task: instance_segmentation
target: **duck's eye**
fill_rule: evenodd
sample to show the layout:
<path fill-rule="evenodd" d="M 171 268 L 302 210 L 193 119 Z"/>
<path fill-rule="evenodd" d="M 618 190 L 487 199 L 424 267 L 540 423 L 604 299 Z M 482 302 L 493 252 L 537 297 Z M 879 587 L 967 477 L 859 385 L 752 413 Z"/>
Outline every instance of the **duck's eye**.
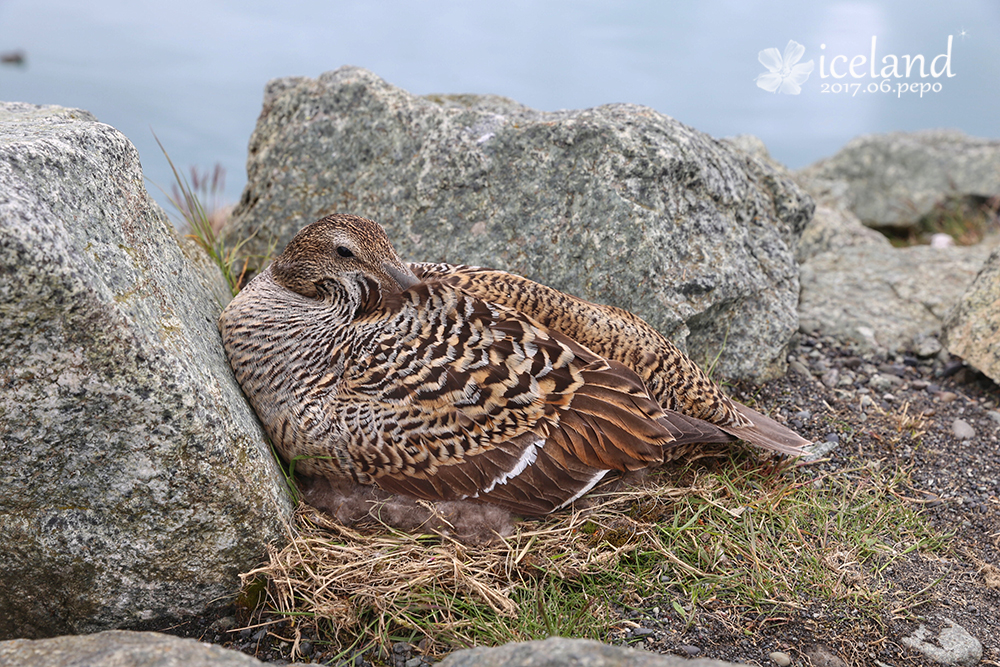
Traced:
<path fill-rule="evenodd" d="M 354 257 L 354 253 L 349 249 L 343 246 L 339 246 L 336 250 L 337 254 L 342 257 L 347 258 Z"/>

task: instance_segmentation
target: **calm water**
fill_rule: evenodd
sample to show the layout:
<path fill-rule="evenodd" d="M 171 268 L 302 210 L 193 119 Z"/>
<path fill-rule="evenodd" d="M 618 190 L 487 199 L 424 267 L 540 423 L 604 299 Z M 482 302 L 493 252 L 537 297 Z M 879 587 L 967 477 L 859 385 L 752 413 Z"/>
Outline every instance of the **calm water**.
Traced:
<path fill-rule="evenodd" d="M 259 111 L 263 87 L 269 78 L 293 75 L 315 76 L 344 64 L 361 65 L 413 93 L 497 93 L 539 109 L 583 108 L 615 101 L 645 104 L 717 137 L 747 132 L 763 138 L 776 158 L 796 169 L 834 152 L 856 134 L 954 126 L 976 136 L 1000 137 L 1000 3 L 995 0 L 954 0 L 948 3 L 880 2 L 635 2 L 522 2 L 490 3 L 459 1 L 387 2 L 265 1 L 0 0 L 0 52 L 24 50 L 25 65 L 0 67 L 0 99 L 83 107 L 126 134 L 139 148 L 146 176 L 164 187 L 172 178 L 151 133 L 155 130 L 178 165 L 208 167 L 220 162 L 227 171 L 227 197 L 235 201 L 244 185 L 246 146 Z M 778 49 L 777 78 L 790 79 L 792 65 L 814 64 L 799 94 L 766 92 L 754 80 L 768 71 L 757 56 L 768 47 Z M 805 53 L 794 63 L 780 59 L 790 39 L 802 44 Z M 876 37 L 876 77 L 871 77 L 872 36 Z M 913 63 L 906 77 L 904 54 Z M 164 196 L 150 185 L 150 191 L 163 203 Z"/>

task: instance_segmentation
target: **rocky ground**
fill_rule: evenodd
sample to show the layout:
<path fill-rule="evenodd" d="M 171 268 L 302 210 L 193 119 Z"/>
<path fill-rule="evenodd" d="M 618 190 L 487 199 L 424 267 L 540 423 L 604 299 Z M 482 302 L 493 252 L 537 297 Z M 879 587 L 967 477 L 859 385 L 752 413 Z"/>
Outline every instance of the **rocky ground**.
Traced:
<path fill-rule="evenodd" d="M 882 573 L 888 588 L 913 593 L 917 603 L 902 610 L 886 610 L 878 620 L 856 614 L 849 608 L 803 599 L 795 610 L 763 617 L 733 618 L 729 610 L 707 604 L 690 627 L 671 610 L 669 594 L 621 609 L 622 631 L 605 638 L 608 642 L 628 644 L 656 652 L 721 659 L 755 665 L 781 664 L 786 657 L 796 665 L 930 665 L 939 664 L 902 643 L 923 625 L 932 634 L 954 622 L 982 643 L 982 664 L 1000 665 L 1000 573 L 994 565 L 1000 562 L 1000 392 L 993 382 L 944 353 L 924 358 L 913 355 L 869 352 L 816 335 L 798 334 L 790 350 L 790 372 L 783 378 L 760 387 L 737 386 L 733 392 L 745 400 L 754 395 L 758 404 L 805 435 L 831 448 L 814 467 L 830 474 L 869 459 L 909 471 L 911 489 L 905 498 L 923 510 L 934 529 L 952 535 L 944 551 L 933 556 L 910 553 Z M 282 625 L 240 630 L 233 616 L 225 613 L 218 617 L 197 619 L 171 628 L 153 628 L 238 649 L 267 661 L 287 662 L 291 644 L 281 640 Z M 386 664 L 415 667 L 423 663 L 417 648 L 398 644 L 392 656 L 381 656 Z M 330 661 L 319 643 L 299 646 L 312 661 Z"/>
<path fill-rule="evenodd" d="M 640 619 L 643 626 L 655 630 L 644 642 L 647 650 L 703 656 L 761 665 L 778 664 L 769 657 L 774 652 L 783 653 L 801 665 L 939 665 L 901 642 L 924 624 L 929 630 L 948 626 L 951 619 L 983 644 L 983 664 L 1000 664 L 1000 573 L 994 565 L 1000 561 L 1000 411 L 1000 389 L 986 377 L 945 356 L 921 359 L 914 356 L 865 353 L 827 338 L 799 334 L 791 350 L 792 373 L 763 387 L 756 399 L 807 437 L 833 445 L 820 469 L 833 473 L 859 460 L 881 460 L 908 471 L 912 489 L 907 501 L 920 505 L 934 528 L 952 536 L 944 553 L 931 558 L 913 553 L 883 572 L 888 589 L 915 592 L 926 590 L 928 602 L 898 613 L 886 609 L 879 622 L 860 622 L 848 608 L 831 608 L 804 599 L 801 610 L 776 617 L 743 619 L 741 624 L 710 613 L 700 615 L 700 624 L 686 629 L 670 611 Z M 900 436 L 900 415 L 905 412 L 924 433 L 914 438 Z M 751 395 L 757 388 L 745 387 L 736 394 Z M 669 610 L 669 602 L 654 606 Z"/>

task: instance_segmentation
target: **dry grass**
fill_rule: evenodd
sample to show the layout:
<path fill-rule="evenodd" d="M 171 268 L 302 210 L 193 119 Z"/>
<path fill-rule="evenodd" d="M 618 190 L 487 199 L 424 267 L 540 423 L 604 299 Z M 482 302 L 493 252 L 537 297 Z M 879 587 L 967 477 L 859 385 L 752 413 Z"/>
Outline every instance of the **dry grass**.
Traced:
<path fill-rule="evenodd" d="M 895 424 L 898 433 L 905 434 L 912 440 L 917 440 L 926 433 L 930 423 L 928 415 L 922 412 L 915 414 L 910 413 L 910 405 L 909 401 L 905 401 L 900 404 L 888 415 L 890 422 Z M 885 413 L 879 408 L 879 412 Z"/>

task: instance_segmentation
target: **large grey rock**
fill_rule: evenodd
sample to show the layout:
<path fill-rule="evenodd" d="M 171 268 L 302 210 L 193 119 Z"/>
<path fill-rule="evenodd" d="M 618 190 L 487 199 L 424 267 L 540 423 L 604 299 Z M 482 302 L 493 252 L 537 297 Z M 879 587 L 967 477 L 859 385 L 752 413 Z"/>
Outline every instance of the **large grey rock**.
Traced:
<path fill-rule="evenodd" d="M 0 399 L 0 638 L 89 632 L 150 619 L 198 612 L 239 589 L 238 573 L 256 565 L 269 541 L 281 539 L 290 508 L 264 438 L 228 367 L 215 324 L 227 293 L 217 269 L 187 258 L 165 216 L 145 191 L 137 152 L 125 137 L 84 111 L 13 103 L 0 106 Z"/>
<path fill-rule="evenodd" d="M 802 265 L 800 309 L 801 328 L 847 340 L 853 340 L 867 347 L 906 350 L 921 344 L 921 339 L 939 335 L 944 321 L 983 264 L 998 239 L 994 236 L 978 246 L 937 248 L 926 246 L 894 248 L 887 243 L 865 242 L 848 247 L 842 244 L 843 238 L 835 236 L 830 249 L 808 257 Z"/>
<path fill-rule="evenodd" d="M 403 259 L 484 265 L 518 273 L 589 300 L 616 305 L 635 312 L 686 348 L 696 361 L 708 364 L 720 354 L 717 370 L 721 376 L 765 379 L 784 372 L 784 347 L 797 326 L 798 269 L 793 256 L 799 234 L 812 213 L 812 201 L 773 166 L 645 107 L 613 105 L 580 111 L 538 112 L 498 96 L 413 96 L 364 70 L 347 67 L 313 78 L 280 79 L 267 84 L 263 110 L 250 143 L 248 185 L 234 214 L 234 232 L 239 238 L 257 232 L 248 249 L 262 254 L 273 237 L 279 250 L 300 227 L 333 212 L 359 213 L 383 223 Z"/>
<path fill-rule="evenodd" d="M 798 176 L 814 196 L 823 199 L 828 196 L 839 200 L 865 224 L 871 226 L 907 227 L 915 224 L 949 197 L 960 196 L 992 197 L 1000 194 L 1000 141 L 971 137 L 955 130 L 928 130 L 919 132 L 861 136 L 852 140 L 834 156 L 820 161 L 799 172 Z"/>
<path fill-rule="evenodd" d="M 1000 246 L 989 257 L 950 315 L 944 327 L 947 348 L 951 353 L 961 357 L 968 363 L 977 368 L 996 382 L 1000 384 Z"/>
<path fill-rule="evenodd" d="M 790 175 L 785 166 L 773 159 L 763 140 L 754 135 L 748 134 L 741 134 L 722 138 L 722 142 L 740 150 L 747 154 L 756 158 L 761 161 L 766 163 L 773 167 L 784 175 Z"/>
<path fill-rule="evenodd" d="M 982 244 L 969 247 L 941 247 L 921 246 L 894 248 L 885 236 L 865 226 L 844 203 L 848 189 L 847 181 L 818 183 L 798 175 L 804 186 L 815 197 L 817 204 L 814 216 L 802 233 L 796 255 L 801 264 L 800 328 L 858 342 L 867 347 L 911 350 L 925 357 L 941 349 L 938 340 L 945 320 L 991 251 L 1000 241 L 996 235 L 988 236 Z"/>
<path fill-rule="evenodd" d="M 475 648 L 453 652 L 440 663 L 440 667 L 739 667 L 733 663 L 704 659 L 694 659 L 651 653 L 634 649 L 611 646 L 590 640 L 560 638 L 556 637 L 544 640 L 509 644 L 494 648 Z"/>
<path fill-rule="evenodd" d="M 803 179 L 803 188 L 814 198 L 815 211 L 801 233 L 795 254 L 797 261 L 801 263 L 818 254 L 829 251 L 841 251 L 858 246 L 875 246 L 887 248 L 891 245 L 884 235 L 863 225 L 853 213 L 844 207 L 841 198 L 827 189 L 808 190 L 808 186 L 815 185 L 811 180 Z M 756 136 L 745 134 L 724 138 L 722 141 L 767 164 L 782 176 L 794 181 L 800 178 L 772 158 L 764 142 Z"/>
<path fill-rule="evenodd" d="M 0 665 L 30 665 L 34 667 L 252 667 L 266 664 L 247 655 L 191 639 L 181 638 L 150 632 L 108 631 L 90 635 L 57 637 L 39 640 L 20 639 L 0 642 Z"/>

